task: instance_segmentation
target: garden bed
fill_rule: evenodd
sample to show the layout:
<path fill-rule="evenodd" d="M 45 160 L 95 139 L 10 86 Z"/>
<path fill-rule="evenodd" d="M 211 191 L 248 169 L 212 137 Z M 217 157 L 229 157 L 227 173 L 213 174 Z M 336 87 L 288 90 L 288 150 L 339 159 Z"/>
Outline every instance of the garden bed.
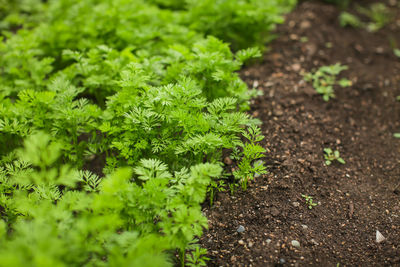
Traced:
<path fill-rule="evenodd" d="M 214 206 L 203 208 L 209 220 L 209 230 L 204 235 L 201 242 L 209 251 L 210 266 L 248 266 L 285 265 L 350 266 L 395 265 L 400 264 L 400 152 L 400 141 L 392 136 L 400 130 L 400 103 L 395 99 L 400 93 L 400 59 L 394 55 L 390 42 L 400 44 L 399 10 L 393 8 L 397 15 L 396 20 L 374 34 L 365 30 L 340 27 L 338 19 L 340 10 L 334 6 L 313 2 L 306 2 L 299 5 L 287 18 L 285 24 L 278 28 L 279 38 L 272 43 L 270 52 L 265 55 L 262 61 L 243 70 L 240 74 L 250 87 L 261 89 L 264 94 L 253 101 L 251 113 L 262 121 L 262 130 L 266 138 L 264 145 L 268 152 L 265 160 L 269 166 L 269 174 L 258 178 L 249 186 L 248 191 L 232 195 L 227 191 L 218 194 Z M 302 74 L 338 62 L 350 67 L 341 76 L 348 78 L 354 83 L 350 88 L 336 88 L 336 98 L 326 103 L 308 83 L 304 82 Z M 324 147 L 339 151 L 346 164 L 336 162 L 329 166 L 324 163 Z M 311 196 L 318 205 L 309 209 L 302 194 Z M 382 243 L 376 243 L 376 230 L 386 238 Z M 298 241 L 301 247 L 294 247 L 291 241 Z M 240 234 L 237 230 L 241 225 L 245 229 Z"/>

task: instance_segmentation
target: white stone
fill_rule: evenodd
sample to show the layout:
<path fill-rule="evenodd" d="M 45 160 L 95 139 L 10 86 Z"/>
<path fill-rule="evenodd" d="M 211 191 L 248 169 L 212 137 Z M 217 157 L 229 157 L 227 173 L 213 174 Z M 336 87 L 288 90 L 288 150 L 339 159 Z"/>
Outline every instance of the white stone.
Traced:
<path fill-rule="evenodd" d="M 300 248 L 300 243 L 296 240 L 292 240 L 291 243 L 293 247 Z"/>
<path fill-rule="evenodd" d="M 245 231 L 245 227 L 241 225 L 240 224 L 237 230 L 238 233 L 241 233 Z"/>
<path fill-rule="evenodd" d="M 376 234 L 376 242 L 379 243 L 380 243 L 386 240 L 386 239 L 377 229 Z"/>

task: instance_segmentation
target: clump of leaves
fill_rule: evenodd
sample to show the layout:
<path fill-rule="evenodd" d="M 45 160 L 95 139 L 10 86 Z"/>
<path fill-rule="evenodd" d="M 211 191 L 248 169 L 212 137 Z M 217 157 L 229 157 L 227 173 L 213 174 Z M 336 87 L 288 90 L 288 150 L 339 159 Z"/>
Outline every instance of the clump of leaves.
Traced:
<path fill-rule="evenodd" d="M 356 9 L 360 17 L 354 14 L 344 11 L 340 14 L 339 19 L 340 24 L 342 27 L 349 26 L 356 28 L 364 28 L 371 32 L 375 32 L 379 30 L 389 23 L 393 18 L 393 14 L 391 10 L 383 3 L 374 3 L 367 7 L 360 6 L 360 5 L 356 6 Z M 360 16 L 364 16 L 367 20 L 361 20 Z"/>
<path fill-rule="evenodd" d="M 226 183 L 222 180 L 218 180 L 220 181 L 211 181 L 211 182 L 207 190 L 207 191 L 209 194 L 209 198 L 210 206 L 212 206 L 214 202 L 215 195 L 217 192 L 221 192 L 225 190 Z"/>
<path fill-rule="evenodd" d="M 207 266 L 207 261 L 211 259 L 207 257 L 207 250 L 196 245 L 193 249 L 191 249 L 190 253 L 186 258 L 186 265 L 190 267 L 196 267 Z"/>
<path fill-rule="evenodd" d="M 0 204 L 3 208 L 0 223 L 0 261 L 6 266 L 25 266 L 33 262 L 41 266 L 52 266 L 63 265 L 67 258 L 70 265 L 102 265 L 107 257 L 108 264 L 118 266 L 134 265 L 139 266 L 172 266 L 166 251 L 177 249 L 184 255 L 187 250 L 192 250 L 195 237 L 201 235 L 203 228 L 207 226 L 206 218 L 202 215 L 200 204 L 204 201 L 208 184 L 221 174 L 222 168 L 215 164 L 205 163 L 182 169 L 174 174 L 169 171 L 167 165 L 156 159 L 143 159 L 133 168 L 121 168 L 101 179 L 88 172 L 82 173 L 67 165 L 57 164 L 61 148 L 58 144 L 50 141 L 50 136 L 40 131 L 24 141 L 24 148 L 17 153 L 1 159 L 0 176 Z M 195 247 L 188 263 L 205 265 L 204 250 Z M 78 190 L 82 184 L 84 190 Z"/>
<path fill-rule="evenodd" d="M 337 81 L 337 76 L 344 70 L 348 69 L 348 67 L 338 63 L 333 65 L 320 67 L 317 71 L 313 73 L 309 73 L 305 74 L 304 79 L 309 82 L 311 82 L 313 87 L 318 93 L 322 95 L 325 101 L 329 101 L 330 99 L 335 97 L 334 90 L 334 85 L 338 85 L 342 87 L 347 87 L 352 85 L 351 81 L 345 78 L 343 78 Z"/>
<path fill-rule="evenodd" d="M 370 21 L 367 25 L 367 29 L 372 32 L 378 31 L 378 30 L 382 28 L 386 25 L 392 20 L 393 16 L 393 15 L 390 9 L 383 3 L 372 3 L 368 8 L 360 6 L 357 7 L 357 11 L 361 14 L 365 15 L 366 16 L 370 19 Z"/>
<path fill-rule="evenodd" d="M 261 129 L 256 126 L 252 126 L 248 128 L 247 132 L 243 132 L 243 136 L 248 140 L 242 145 L 241 143 L 241 151 L 239 152 L 239 156 L 241 160 L 238 165 L 238 169 L 234 171 L 233 176 L 239 181 L 241 185 L 243 190 L 247 190 L 248 181 L 253 180 L 255 175 L 261 175 L 267 173 L 266 168 L 262 161 L 255 161 L 261 158 L 265 155 L 263 155 L 266 151 L 259 143 L 264 137 L 261 133 Z"/>
<path fill-rule="evenodd" d="M 318 204 L 313 202 L 313 197 L 308 195 L 302 194 L 301 196 L 304 198 L 309 209 L 312 209 L 314 207 L 318 205 Z"/>
<path fill-rule="evenodd" d="M 207 1 L 160 0 L 84 0 L 78 1 L 0 0 L 0 59 L 0 210 L 0 265 L 11 266 L 82 266 L 171 266 L 170 253 L 179 252 L 181 264 L 205 265 L 205 251 L 192 246 L 208 223 L 201 212 L 201 203 L 206 200 L 207 191 L 212 195 L 224 186 L 219 181 L 222 172 L 221 161 L 223 149 L 237 150 L 240 164 L 230 188 L 237 188 L 239 183 L 246 189 L 248 179 L 265 172 L 265 166 L 255 163 L 265 151 L 258 143 L 262 138 L 255 120 L 244 112 L 249 106 L 249 99 L 255 95 L 240 78 L 237 72 L 247 60 L 262 55 L 257 48 L 236 49 L 261 44 L 271 38 L 271 29 L 294 4 L 296 0 Z M 83 168 L 94 164 L 99 158 L 99 176 Z M 230 45 L 220 39 L 231 42 L 236 52 L 232 52 Z"/>
<path fill-rule="evenodd" d="M 345 11 L 344 11 L 340 13 L 339 19 L 340 25 L 343 27 L 350 26 L 354 28 L 359 28 L 364 26 L 364 23 L 360 20 L 359 16 L 358 18 L 357 16 Z"/>
<path fill-rule="evenodd" d="M 330 165 L 331 165 L 333 161 L 337 161 L 342 164 L 344 164 L 346 163 L 344 159 L 340 157 L 340 152 L 337 150 L 334 151 L 330 148 L 325 148 L 324 150 L 325 164 L 329 166 Z"/>

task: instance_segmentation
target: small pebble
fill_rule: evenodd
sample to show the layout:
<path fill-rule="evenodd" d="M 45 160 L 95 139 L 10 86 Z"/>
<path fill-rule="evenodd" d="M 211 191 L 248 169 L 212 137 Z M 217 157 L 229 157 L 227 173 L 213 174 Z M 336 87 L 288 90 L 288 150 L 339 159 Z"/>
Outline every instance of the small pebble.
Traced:
<path fill-rule="evenodd" d="M 303 229 L 308 229 L 308 226 L 303 224 L 301 225 Z"/>
<path fill-rule="evenodd" d="M 318 245 L 320 244 L 316 241 L 314 240 L 316 239 L 311 239 L 310 241 L 312 244 L 317 246 Z"/>
<path fill-rule="evenodd" d="M 259 85 L 259 83 L 256 79 L 253 83 L 253 88 L 257 88 Z"/>
<path fill-rule="evenodd" d="M 281 265 L 282 264 L 286 263 L 285 259 L 281 258 L 279 261 Z"/>
<path fill-rule="evenodd" d="M 301 65 L 297 63 L 296 63 L 291 66 L 292 70 L 297 72 L 300 71 L 301 67 Z"/>
<path fill-rule="evenodd" d="M 300 203 L 298 202 L 294 202 L 291 204 L 295 207 L 299 207 L 300 205 Z"/>
<path fill-rule="evenodd" d="M 385 51 L 384 50 L 382 47 L 377 47 L 376 49 L 376 53 L 381 54 Z"/>
<path fill-rule="evenodd" d="M 386 239 L 377 229 L 376 234 L 376 242 L 379 243 L 380 243 L 386 240 Z"/>
<path fill-rule="evenodd" d="M 241 225 L 239 225 L 238 229 L 237 227 L 237 232 L 240 233 L 244 232 L 245 231 L 245 227 Z"/>
<path fill-rule="evenodd" d="M 300 248 L 300 243 L 296 240 L 292 240 L 291 243 L 293 247 Z"/>
<path fill-rule="evenodd" d="M 300 28 L 303 29 L 307 29 L 311 27 L 311 23 L 307 20 L 303 21 L 300 23 Z"/>
<path fill-rule="evenodd" d="M 271 239 L 267 239 L 266 242 L 268 245 L 273 241 Z"/>
<path fill-rule="evenodd" d="M 248 246 L 249 248 L 253 247 L 254 243 L 250 241 L 248 244 Z"/>
<path fill-rule="evenodd" d="M 245 244 L 243 240 L 239 240 L 238 242 L 240 245 L 244 245 Z"/>

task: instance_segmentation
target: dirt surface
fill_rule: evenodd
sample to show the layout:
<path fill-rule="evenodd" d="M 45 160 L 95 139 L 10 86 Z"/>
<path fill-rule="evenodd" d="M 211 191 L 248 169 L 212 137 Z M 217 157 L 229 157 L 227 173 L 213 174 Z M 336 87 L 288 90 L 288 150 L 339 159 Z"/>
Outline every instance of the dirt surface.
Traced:
<path fill-rule="evenodd" d="M 340 12 L 336 7 L 319 3 L 304 2 L 288 16 L 285 24 L 278 28 L 279 38 L 273 42 L 262 62 L 242 71 L 242 76 L 250 85 L 263 91 L 264 95 L 254 100 L 251 112 L 262 121 L 262 130 L 266 137 L 264 145 L 268 150 L 266 161 L 269 166 L 269 174 L 254 181 L 246 192 L 238 192 L 232 196 L 227 192 L 219 193 L 214 206 L 205 208 L 204 212 L 209 219 L 209 229 L 200 241 L 209 250 L 210 266 L 400 266 L 400 139 L 393 138 L 393 133 L 400 132 L 400 103 L 395 99 L 400 93 L 400 59 L 395 56 L 389 40 L 394 40 L 400 48 L 400 11 L 393 8 L 398 17 L 388 26 L 376 33 L 370 33 L 364 30 L 340 27 L 337 18 Z M 326 103 L 308 83 L 304 82 L 301 73 L 313 70 L 321 66 L 337 63 L 348 65 L 349 69 L 340 77 L 348 77 L 354 84 L 349 88 L 336 88 L 336 98 Z M 339 151 L 346 164 L 334 163 L 330 166 L 325 166 L 323 149 L 328 147 Z M 316 206 L 309 210 L 302 194 L 312 196 Z M 376 243 L 377 229 L 387 240 Z M 293 240 L 300 242 L 300 248 L 292 245 Z M 244 226 L 244 233 L 236 232 L 240 226 Z"/>

